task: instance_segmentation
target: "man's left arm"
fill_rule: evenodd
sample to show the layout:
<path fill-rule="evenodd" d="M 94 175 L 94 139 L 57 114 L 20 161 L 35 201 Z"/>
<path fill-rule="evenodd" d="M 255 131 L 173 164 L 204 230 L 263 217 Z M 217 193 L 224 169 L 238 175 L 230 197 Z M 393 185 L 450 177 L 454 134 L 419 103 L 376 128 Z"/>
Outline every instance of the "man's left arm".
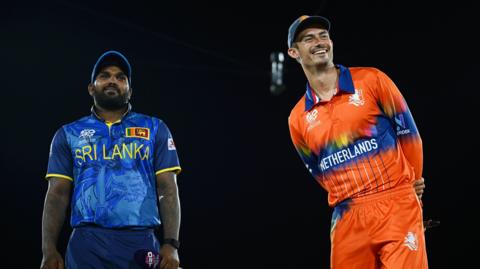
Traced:
<path fill-rule="evenodd" d="M 173 172 L 164 172 L 156 175 L 157 186 L 157 190 L 160 208 L 160 212 L 163 228 L 164 239 L 174 239 L 178 241 L 181 217 L 180 203 L 179 199 L 177 182 L 176 181 L 176 174 Z M 168 243 L 163 243 L 160 252 L 162 259 L 160 263 L 160 268 L 165 269 L 177 269 L 179 265 L 179 260 L 177 248 Z"/>
<path fill-rule="evenodd" d="M 423 150 L 422 141 L 413 117 L 403 96 L 392 80 L 385 73 L 381 72 L 379 74 L 379 84 L 380 92 L 379 97 L 382 108 L 384 112 L 392 121 L 396 135 L 404 155 L 408 161 L 414 168 L 414 181 L 413 185 L 417 195 L 421 199 L 425 185 L 423 175 Z"/>

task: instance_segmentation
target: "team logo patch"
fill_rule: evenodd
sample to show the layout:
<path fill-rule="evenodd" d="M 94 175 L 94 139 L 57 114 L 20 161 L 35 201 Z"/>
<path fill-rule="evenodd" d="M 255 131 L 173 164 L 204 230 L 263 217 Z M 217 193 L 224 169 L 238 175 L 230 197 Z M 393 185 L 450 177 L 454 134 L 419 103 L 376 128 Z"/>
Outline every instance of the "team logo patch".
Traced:
<path fill-rule="evenodd" d="M 137 127 L 129 127 L 131 128 L 126 128 L 126 137 L 130 137 L 141 138 L 149 140 L 150 136 L 150 130 L 149 128 Z"/>
<path fill-rule="evenodd" d="M 176 148 L 174 142 L 172 138 L 168 138 L 168 142 L 167 140 L 168 146 L 168 150 L 176 150 Z"/>
<path fill-rule="evenodd" d="M 408 247 L 411 251 L 415 251 L 418 249 L 418 245 L 417 238 L 416 234 L 411 232 L 408 232 L 406 236 L 404 241 L 404 245 Z"/>
<path fill-rule="evenodd" d="M 349 104 L 352 104 L 358 107 L 364 105 L 365 102 L 362 91 L 361 89 L 355 89 L 355 93 L 349 96 Z"/>

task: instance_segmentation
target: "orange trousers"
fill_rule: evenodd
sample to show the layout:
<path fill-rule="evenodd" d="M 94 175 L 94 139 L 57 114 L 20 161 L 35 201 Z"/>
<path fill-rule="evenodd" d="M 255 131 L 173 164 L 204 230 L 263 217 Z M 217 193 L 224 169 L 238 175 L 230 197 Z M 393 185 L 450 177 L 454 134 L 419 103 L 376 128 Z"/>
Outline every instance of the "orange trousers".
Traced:
<path fill-rule="evenodd" d="M 335 207 L 332 218 L 331 237 L 331 269 L 402 269 L 406 268 L 419 269 L 427 269 L 428 267 L 421 205 L 411 185 L 402 185 L 390 190 L 379 193 L 345 201 Z"/>

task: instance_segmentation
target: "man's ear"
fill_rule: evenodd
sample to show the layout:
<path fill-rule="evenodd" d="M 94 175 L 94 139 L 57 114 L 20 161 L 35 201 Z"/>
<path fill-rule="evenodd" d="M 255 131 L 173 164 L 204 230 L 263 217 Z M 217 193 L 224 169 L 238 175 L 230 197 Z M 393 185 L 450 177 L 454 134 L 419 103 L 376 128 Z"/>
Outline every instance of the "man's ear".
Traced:
<path fill-rule="evenodd" d="M 92 83 L 89 83 L 88 86 L 88 91 L 90 96 L 93 96 L 94 91 L 94 87 Z"/>
<path fill-rule="evenodd" d="M 299 56 L 298 50 L 296 48 L 290 47 L 292 48 L 289 48 L 287 52 L 288 52 L 288 55 L 292 58 L 297 59 Z"/>
<path fill-rule="evenodd" d="M 128 100 L 130 100 L 131 97 L 133 92 L 133 88 L 130 87 L 129 90 L 128 96 Z"/>
<path fill-rule="evenodd" d="M 287 52 L 290 57 L 294 59 L 299 63 L 300 63 L 300 56 L 299 52 L 297 48 L 291 47 L 293 48 L 289 48 Z"/>

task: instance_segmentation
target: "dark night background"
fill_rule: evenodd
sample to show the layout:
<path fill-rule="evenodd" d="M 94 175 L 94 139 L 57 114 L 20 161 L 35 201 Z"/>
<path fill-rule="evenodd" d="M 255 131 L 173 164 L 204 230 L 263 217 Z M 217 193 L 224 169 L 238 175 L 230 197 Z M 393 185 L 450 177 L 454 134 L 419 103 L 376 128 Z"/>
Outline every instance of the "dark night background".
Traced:
<path fill-rule="evenodd" d="M 330 214 L 325 193 L 307 172 L 290 142 L 287 119 L 291 109 L 304 92 L 305 79 L 300 65 L 290 59 L 286 60 L 286 91 L 278 95 L 270 94 L 270 52 L 286 51 L 287 28 L 301 14 L 322 14 L 332 21 L 331 35 L 334 42 L 335 62 L 348 66 L 374 66 L 386 72 L 402 91 L 415 118 L 424 143 L 424 175 L 427 187 L 423 200 L 425 218 L 442 219 L 442 226 L 426 232 L 430 268 L 454 268 L 470 256 L 455 253 L 458 237 L 464 237 L 465 230 L 458 225 L 454 232 L 445 232 L 462 220 L 464 205 L 472 202 L 466 191 L 476 186 L 476 179 L 472 177 L 474 148 L 478 148 L 477 132 L 469 129 L 469 115 L 475 115 L 479 95 L 478 82 L 474 81 L 478 65 L 473 52 L 476 30 L 472 2 L 446 4 L 397 1 L 393 3 L 378 1 L 358 1 L 228 2 L 217 3 L 197 2 L 92 2 L 54 1 L 33 4 L 24 2 L 2 4 L 0 9 L 2 96 L 2 142 L 0 151 L 3 186 L 1 196 L 4 258 L 2 268 L 39 268 L 41 257 L 41 216 L 47 183 L 44 179 L 50 142 L 58 127 L 88 114 L 92 101 L 86 90 L 93 64 L 104 51 L 114 49 L 123 52 L 132 64 L 133 107 L 135 111 L 160 117 L 167 123 L 174 136 L 183 170 L 178 179 L 182 207 L 181 248 L 179 255 L 184 269 L 231 268 L 328 268 Z M 70 230 L 67 223 L 59 241 L 59 249 L 64 251 Z M 453 217 L 446 218 L 450 211 L 456 211 Z"/>

